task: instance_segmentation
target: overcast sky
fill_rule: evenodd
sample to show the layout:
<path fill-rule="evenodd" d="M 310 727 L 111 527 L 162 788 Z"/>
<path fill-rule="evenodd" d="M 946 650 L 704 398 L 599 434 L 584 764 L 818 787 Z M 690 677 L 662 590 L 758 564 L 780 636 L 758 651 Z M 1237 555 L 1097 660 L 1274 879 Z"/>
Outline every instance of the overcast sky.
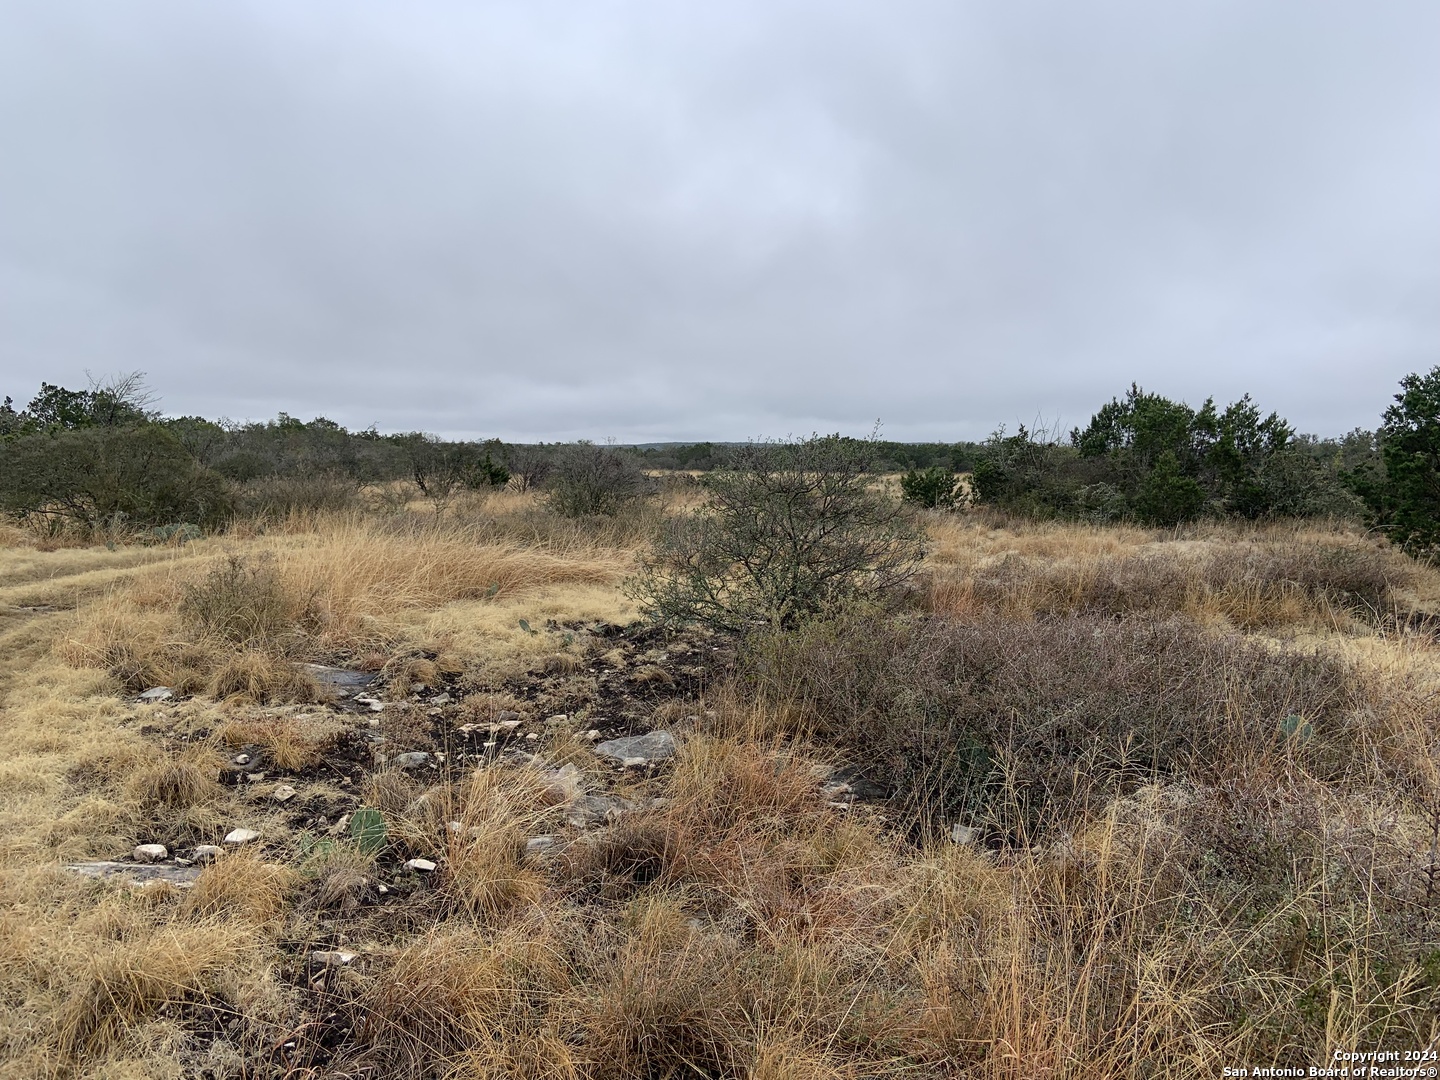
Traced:
<path fill-rule="evenodd" d="M 144 369 L 166 412 L 242 418 L 324 414 L 349 426 L 523 439 L 616 438 L 623 442 L 868 430 L 878 417 L 890 439 L 962 439 L 1038 418 L 1070 428 L 1131 383 L 1194 403 L 1244 394 L 1321 435 L 1374 426 L 1400 375 L 1440 364 L 1440 10 L 1435 0 L 838 2 L 621 3 L 110 0 L 0 0 L 0 391 L 27 401 L 42 379 L 77 386 L 93 375 Z"/>

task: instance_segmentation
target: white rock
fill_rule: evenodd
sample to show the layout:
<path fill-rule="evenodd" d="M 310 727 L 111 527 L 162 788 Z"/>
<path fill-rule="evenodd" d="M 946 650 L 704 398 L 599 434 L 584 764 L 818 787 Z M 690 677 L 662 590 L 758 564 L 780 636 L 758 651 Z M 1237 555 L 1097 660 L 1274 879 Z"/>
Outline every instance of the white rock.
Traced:
<path fill-rule="evenodd" d="M 645 768 L 649 763 L 648 759 L 643 757 L 627 757 L 622 759 L 620 763 L 623 768 Z"/>
<path fill-rule="evenodd" d="M 433 861 L 421 858 L 415 858 L 405 862 L 405 868 L 415 872 L 428 873 L 435 871 L 438 865 Z"/>
<path fill-rule="evenodd" d="M 498 731 L 507 732 L 512 732 L 521 725 L 522 721 L 518 720 L 507 720 L 496 723 L 495 727 Z"/>
<path fill-rule="evenodd" d="M 263 771 L 258 772 L 248 773 L 247 772 L 246 777 L 249 782 L 256 783 L 263 781 L 267 774 Z"/>
<path fill-rule="evenodd" d="M 200 863 L 209 862 L 223 854 L 223 848 L 217 845 L 203 844 L 196 846 L 191 853 L 192 861 Z"/>
<path fill-rule="evenodd" d="M 169 852 L 165 845 L 157 844 L 141 844 L 134 848 L 133 857 L 137 862 L 148 863 L 160 862 L 168 858 Z"/>
<path fill-rule="evenodd" d="M 332 951 L 320 951 L 312 952 L 311 959 L 313 963 L 325 966 L 344 966 L 349 964 L 357 957 L 356 953 L 343 950 L 334 950 Z"/>
<path fill-rule="evenodd" d="M 566 714 L 556 714 L 547 718 L 545 722 L 548 725 L 562 725 L 570 722 L 570 717 Z"/>
<path fill-rule="evenodd" d="M 251 755 L 242 753 L 235 756 L 232 760 L 235 765 L 243 766 L 248 765 L 251 761 Z"/>
<path fill-rule="evenodd" d="M 243 828 L 235 828 L 224 837 L 224 843 L 231 845 L 242 845 L 258 839 L 262 836 L 259 831 Z"/>
<path fill-rule="evenodd" d="M 559 842 L 559 837 L 552 835 L 543 835 L 527 839 L 525 855 L 541 855 L 553 848 Z"/>
<path fill-rule="evenodd" d="M 172 688 L 160 686 L 148 689 L 139 695 L 138 700 L 145 702 L 155 702 L 171 700 L 174 696 Z"/>
<path fill-rule="evenodd" d="M 597 754 L 623 764 L 634 758 L 657 762 L 674 758 L 677 748 L 673 737 L 668 731 L 658 730 L 644 735 L 627 737 L 611 740 L 598 744 L 595 749 Z"/>
<path fill-rule="evenodd" d="M 529 733 L 524 737 L 528 741 L 535 741 L 539 737 L 537 733 L 531 732 L 533 733 Z"/>
<path fill-rule="evenodd" d="M 586 732 L 584 737 L 589 741 L 594 742 L 600 739 L 601 733 L 598 729 L 593 729 L 587 732 Z"/>
<path fill-rule="evenodd" d="M 272 793 L 272 798 L 276 801 L 282 803 L 288 802 L 296 796 L 297 792 L 295 788 L 289 785 L 279 785 Z"/>
<path fill-rule="evenodd" d="M 975 828 L 956 823 L 952 826 L 951 837 L 953 843 L 965 845 L 976 843 L 980 837 L 980 831 Z"/>

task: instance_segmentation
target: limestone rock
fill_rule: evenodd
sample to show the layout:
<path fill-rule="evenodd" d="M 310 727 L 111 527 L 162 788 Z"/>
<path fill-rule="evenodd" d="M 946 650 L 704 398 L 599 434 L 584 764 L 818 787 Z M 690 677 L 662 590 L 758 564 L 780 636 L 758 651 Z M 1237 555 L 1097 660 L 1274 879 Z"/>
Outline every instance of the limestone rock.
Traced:
<path fill-rule="evenodd" d="M 310 959 L 313 964 L 326 967 L 345 966 L 350 964 L 357 958 L 357 954 L 344 950 L 329 950 L 327 951 L 315 951 L 310 954 Z"/>
<path fill-rule="evenodd" d="M 190 855 L 192 862 L 199 863 L 205 863 L 210 862 L 222 855 L 224 850 L 221 846 L 209 844 L 195 845 Z"/>
<path fill-rule="evenodd" d="M 407 861 L 404 865 L 406 869 L 416 872 L 425 873 L 429 873 L 434 872 L 437 868 L 437 864 L 431 860 L 420 858 L 414 858 Z"/>
<path fill-rule="evenodd" d="M 567 815 L 567 821 L 572 827 L 583 828 L 608 824 L 617 820 L 626 812 L 634 808 L 634 804 L 619 796 L 607 794 L 590 794 L 581 796 L 571 806 Z"/>
<path fill-rule="evenodd" d="M 151 703 L 173 700 L 174 692 L 170 687 L 159 686 L 148 689 L 139 695 L 137 701 Z"/>
<path fill-rule="evenodd" d="M 132 854 L 137 863 L 154 863 L 161 862 L 168 858 L 169 852 L 164 844 L 142 844 L 135 847 Z"/>
<path fill-rule="evenodd" d="M 200 867 L 182 867 L 178 866 L 99 861 L 69 864 L 65 867 L 68 871 L 96 879 L 108 879 L 113 878 L 137 884 L 144 884 L 154 881 L 163 881 L 181 887 L 191 886 L 200 873 Z"/>
<path fill-rule="evenodd" d="M 333 692 L 339 697 L 352 697 L 375 681 L 378 676 L 374 673 L 361 672 L 324 665 L 303 663 L 296 666 L 303 672 L 308 675 L 317 683 Z"/>
<path fill-rule="evenodd" d="M 969 845 L 977 843 L 980 839 L 980 830 L 957 822 L 952 826 L 951 837 L 952 842 L 962 845 Z"/>
<path fill-rule="evenodd" d="M 570 802 L 581 795 L 581 776 L 579 770 L 572 764 L 567 764 L 547 774 L 547 783 L 541 794 L 541 798 L 549 805 L 557 805 Z"/>
<path fill-rule="evenodd" d="M 434 757 L 429 752 L 416 751 L 399 754 L 391 762 L 395 767 L 407 770 L 413 770 L 428 767 L 434 765 Z"/>
<path fill-rule="evenodd" d="M 595 753 L 623 764 L 630 760 L 637 759 L 642 763 L 665 761 L 674 757 L 676 752 L 675 740 L 669 732 L 661 730 L 651 732 L 645 735 L 628 737 L 601 742 L 595 746 Z"/>
<path fill-rule="evenodd" d="M 260 839 L 261 835 L 259 831 L 243 828 L 235 828 L 224 837 L 224 844 L 238 846 Z"/>
<path fill-rule="evenodd" d="M 271 797 L 275 801 L 281 803 L 288 802 L 296 796 L 297 791 L 293 786 L 287 785 L 279 785 L 274 790 Z"/>

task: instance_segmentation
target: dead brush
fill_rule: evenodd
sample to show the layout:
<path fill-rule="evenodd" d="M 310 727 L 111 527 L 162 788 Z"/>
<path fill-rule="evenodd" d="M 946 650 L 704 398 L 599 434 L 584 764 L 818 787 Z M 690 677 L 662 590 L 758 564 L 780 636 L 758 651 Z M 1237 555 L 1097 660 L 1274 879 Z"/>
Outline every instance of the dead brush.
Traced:
<path fill-rule="evenodd" d="M 224 792 L 216 779 L 223 760 L 213 750 L 203 747 L 190 747 L 177 756 L 157 763 L 133 775 L 126 785 L 125 792 L 128 798 L 146 807 L 161 807 L 173 810 L 183 810 L 210 802 Z"/>
<path fill-rule="evenodd" d="M 55 1016 L 53 1042 L 62 1058 L 74 1061 L 104 1055 L 133 1029 L 154 1015 L 163 1005 L 216 994 L 220 975 L 240 962 L 254 945 L 244 929 L 214 920 L 201 925 L 177 925 L 157 928 L 146 934 L 98 950 L 72 986 Z"/>
<path fill-rule="evenodd" d="M 211 740 L 214 745 L 226 747 L 232 751 L 249 746 L 260 747 L 267 765 L 281 772 L 298 772 L 311 767 L 319 762 L 344 731 L 344 727 L 332 720 L 322 719 L 306 720 L 293 717 L 238 718 L 224 721 L 215 729 Z"/>
<path fill-rule="evenodd" d="M 338 845 L 316 854 L 304 864 L 303 871 L 308 876 L 313 875 L 312 895 L 314 906 L 322 910 L 336 910 L 348 914 L 358 909 L 365 898 L 370 895 L 376 883 L 374 877 L 375 854 L 353 845 Z"/>
<path fill-rule="evenodd" d="M 544 879 L 535 868 L 522 865 L 527 838 L 540 830 L 550 810 L 545 800 L 546 779 L 536 770 L 477 770 L 465 781 L 435 789 L 408 805 L 396 827 L 397 836 L 412 850 L 442 854 L 441 897 L 451 909 L 492 924 L 538 902 L 545 892 Z"/>
<path fill-rule="evenodd" d="M 391 964 L 367 986 L 359 1001 L 361 1017 L 358 1033 L 370 1059 L 388 1076 L 421 1078 L 443 1075 L 477 1054 L 495 1059 L 494 1044 L 528 1045 L 547 1056 L 527 1063 L 530 1076 L 566 1076 L 572 1054 L 562 1040 L 546 1034 L 546 1016 L 558 996 L 568 990 L 574 977 L 564 947 L 535 926 L 516 926 L 498 933 L 448 924 L 431 931 L 396 953 Z"/>
<path fill-rule="evenodd" d="M 895 805 L 917 836 L 963 821 L 1023 845 L 1154 779 L 1187 775 L 1203 781 L 1267 768 L 1282 758 L 1324 779 L 1337 780 L 1357 768 L 1354 731 L 1367 706 L 1353 664 L 1325 652 L 1306 649 L 1273 650 L 1233 635 L 1210 635 L 1188 621 L 1115 620 L 1090 616 L 1031 623 L 991 618 L 972 621 L 856 618 L 814 625 L 792 635 L 753 639 L 747 661 L 756 702 L 799 711 L 816 740 L 867 761 L 867 778 L 896 793 Z M 1286 722 L 1305 735 L 1285 736 Z"/>
<path fill-rule="evenodd" d="M 315 681 L 289 661 L 271 652 L 250 649 L 232 655 L 217 663 L 206 689 L 212 698 L 240 703 L 320 703 L 328 697 Z"/>
<path fill-rule="evenodd" d="M 244 648 L 282 649 L 296 638 L 305 623 L 313 622 L 316 593 L 293 590 L 271 558 L 248 559 L 232 553 L 197 581 L 184 584 L 178 611 L 182 621 L 200 634 Z"/>
<path fill-rule="evenodd" d="M 296 873 L 289 866 L 271 862 L 246 852 L 232 852 L 206 866 L 185 896 L 180 909 L 184 917 L 199 920 L 219 919 L 258 926 L 278 919 L 287 910 L 287 899 L 297 883 Z"/>
<path fill-rule="evenodd" d="M 1222 545 L 1205 539 L 1112 550 L 1091 550 L 1077 540 L 1073 551 L 1035 550 L 1032 542 L 997 556 L 970 555 L 954 569 L 940 566 L 932 577 L 925 603 L 934 612 L 969 617 L 990 613 L 1008 618 L 1085 614 L 1166 616 L 1177 613 L 1222 617 L 1247 630 L 1291 626 L 1329 627 L 1353 618 L 1372 624 L 1394 613 L 1400 593 L 1417 582 L 1420 569 L 1411 559 L 1378 544 L 1341 533 L 1300 543 L 1280 533 Z"/>
<path fill-rule="evenodd" d="M 752 989 L 739 976 L 742 954 L 736 938 L 694 928 L 684 910 L 665 898 L 647 897 L 632 902 L 617 941 L 598 955 L 592 980 L 571 1007 L 583 1034 L 580 1052 L 587 1067 L 595 1073 L 633 1080 L 651 1077 L 729 1074 L 747 1057 L 746 1030 Z"/>

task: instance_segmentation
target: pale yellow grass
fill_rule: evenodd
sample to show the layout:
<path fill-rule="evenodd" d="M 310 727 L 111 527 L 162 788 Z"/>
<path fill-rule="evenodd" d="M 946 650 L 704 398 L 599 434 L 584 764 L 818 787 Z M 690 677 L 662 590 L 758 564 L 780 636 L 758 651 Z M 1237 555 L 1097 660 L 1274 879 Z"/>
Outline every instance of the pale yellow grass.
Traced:
<path fill-rule="evenodd" d="M 217 542 L 115 579 L 116 588 L 85 607 L 65 652 L 74 662 L 149 673 L 142 681 L 211 684 L 227 650 L 205 642 L 181 618 L 187 590 L 204 581 L 205 574 L 231 557 L 272 565 L 285 596 L 306 622 L 307 634 L 290 647 L 293 656 L 317 660 L 386 652 L 406 646 L 444 649 L 471 658 L 486 656 L 522 661 L 556 650 L 557 638 L 521 630 L 520 619 L 538 631 L 549 620 L 626 620 L 634 610 L 620 596 L 619 585 L 634 558 L 630 550 L 574 545 L 562 552 L 485 538 L 475 527 L 443 518 L 401 523 L 351 517 L 321 522 L 310 530 Z M 208 649 L 209 658 L 183 646 L 188 642 Z"/>
<path fill-rule="evenodd" d="M 491 773 L 394 807 L 395 836 L 444 855 L 433 904 L 345 976 L 378 1074 L 558 1077 L 662 1075 L 692 1059 L 755 1078 L 938 1075 L 1102 1078 L 1217 1075 L 1223 1063 L 1272 1061 L 1279 1052 L 1256 1033 L 1293 1006 L 1304 980 L 1264 959 L 1302 928 L 1334 939 L 1316 1045 L 1363 1047 L 1378 1016 L 1414 1032 L 1415 969 L 1375 974 L 1363 940 L 1367 914 L 1329 902 L 1324 865 L 1257 921 L 1247 923 L 1188 876 L 1185 790 L 1155 786 L 1115 802 L 1068 839 L 1003 857 L 961 846 L 916 850 L 860 812 L 840 813 L 819 801 L 805 748 L 755 739 L 777 724 L 739 699 L 715 725 L 752 738 L 690 738 L 659 792 L 670 801 L 581 840 L 565 858 L 543 865 L 523 857 L 524 838 L 556 826 L 535 772 Z M 305 932 L 290 853 L 274 848 L 215 866 L 189 894 L 82 882 L 56 869 L 63 860 L 123 857 L 160 810 L 279 831 L 279 812 L 209 786 L 214 751 L 282 736 L 307 755 L 340 730 L 321 710 L 135 706 L 93 661 L 119 643 L 156 652 L 191 645 L 215 659 L 235 649 L 197 641 L 177 613 L 184 591 L 228 555 L 272 559 L 286 590 L 322 613 L 302 647 L 350 658 L 372 649 L 401 668 L 422 647 L 467 670 L 506 671 L 565 654 L 563 624 L 632 617 L 619 589 L 633 552 L 568 533 L 563 544 L 505 542 L 454 512 L 404 527 L 383 519 L 332 518 L 169 549 L 0 550 L 0 818 L 0 1075 L 21 1077 L 177 1075 L 187 1036 L 166 1006 L 203 1001 L 243 1021 L 254 1055 L 244 1066 L 213 1060 L 240 1076 L 293 1034 L 277 1025 L 305 999 L 281 950 Z M 1016 618 L 1075 597 L 1123 559 L 1189 560 L 1234 543 L 1352 543 L 1341 533 L 1198 530 L 1175 539 L 1144 530 L 1012 525 L 935 514 L 930 564 L 941 600 L 1008 556 L 1040 580 L 1013 601 Z M 1435 777 L 1440 658 L 1428 637 L 1326 624 L 1310 605 L 1270 610 L 1300 644 L 1342 651 L 1371 681 L 1370 745 L 1379 759 L 1404 760 L 1409 776 Z M 1385 859 L 1428 842 L 1414 804 L 1389 817 L 1368 792 L 1317 795 L 1312 831 L 1327 837 L 1386 837 Z M 1244 627 L 1246 615 L 1202 596 L 1188 611 Z M 1248 1027 L 1225 1018 L 1226 1001 L 1251 1001 Z M 483 502 L 522 510 L 534 497 L 497 494 Z M 629 881 L 627 868 L 654 864 L 653 880 Z M 1422 573 L 1416 595 L 1440 594 Z"/>
<path fill-rule="evenodd" d="M 1440 612 L 1440 572 L 1390 551 L 1354 529 L 1305 523 L 1247 524 L 1206 523 L 1178 531 L 997 519 L 985 514 L 935 514 L 928 517 L 929 604 L 939 613 L 968 616 L 987 611 L 1013 618 L 1060 614 L 1098 607 L 1113 613 L 1182 613 L 1203 622 L 1251 630 L 1370 631 L 1357 618 L 1372 620 L 1409 611 Z M 1391 575 L 1384 602 L 1398 609 L 1366 609 L 1367 600 L 1342 597 L 1347 559 L 1363 567 L 1365 573 Z M 1316 568 L 1305 565 L 1319 551 L 1331 562 Z M 1327 573 L 1339 584 L 1329 587 Z"/>

